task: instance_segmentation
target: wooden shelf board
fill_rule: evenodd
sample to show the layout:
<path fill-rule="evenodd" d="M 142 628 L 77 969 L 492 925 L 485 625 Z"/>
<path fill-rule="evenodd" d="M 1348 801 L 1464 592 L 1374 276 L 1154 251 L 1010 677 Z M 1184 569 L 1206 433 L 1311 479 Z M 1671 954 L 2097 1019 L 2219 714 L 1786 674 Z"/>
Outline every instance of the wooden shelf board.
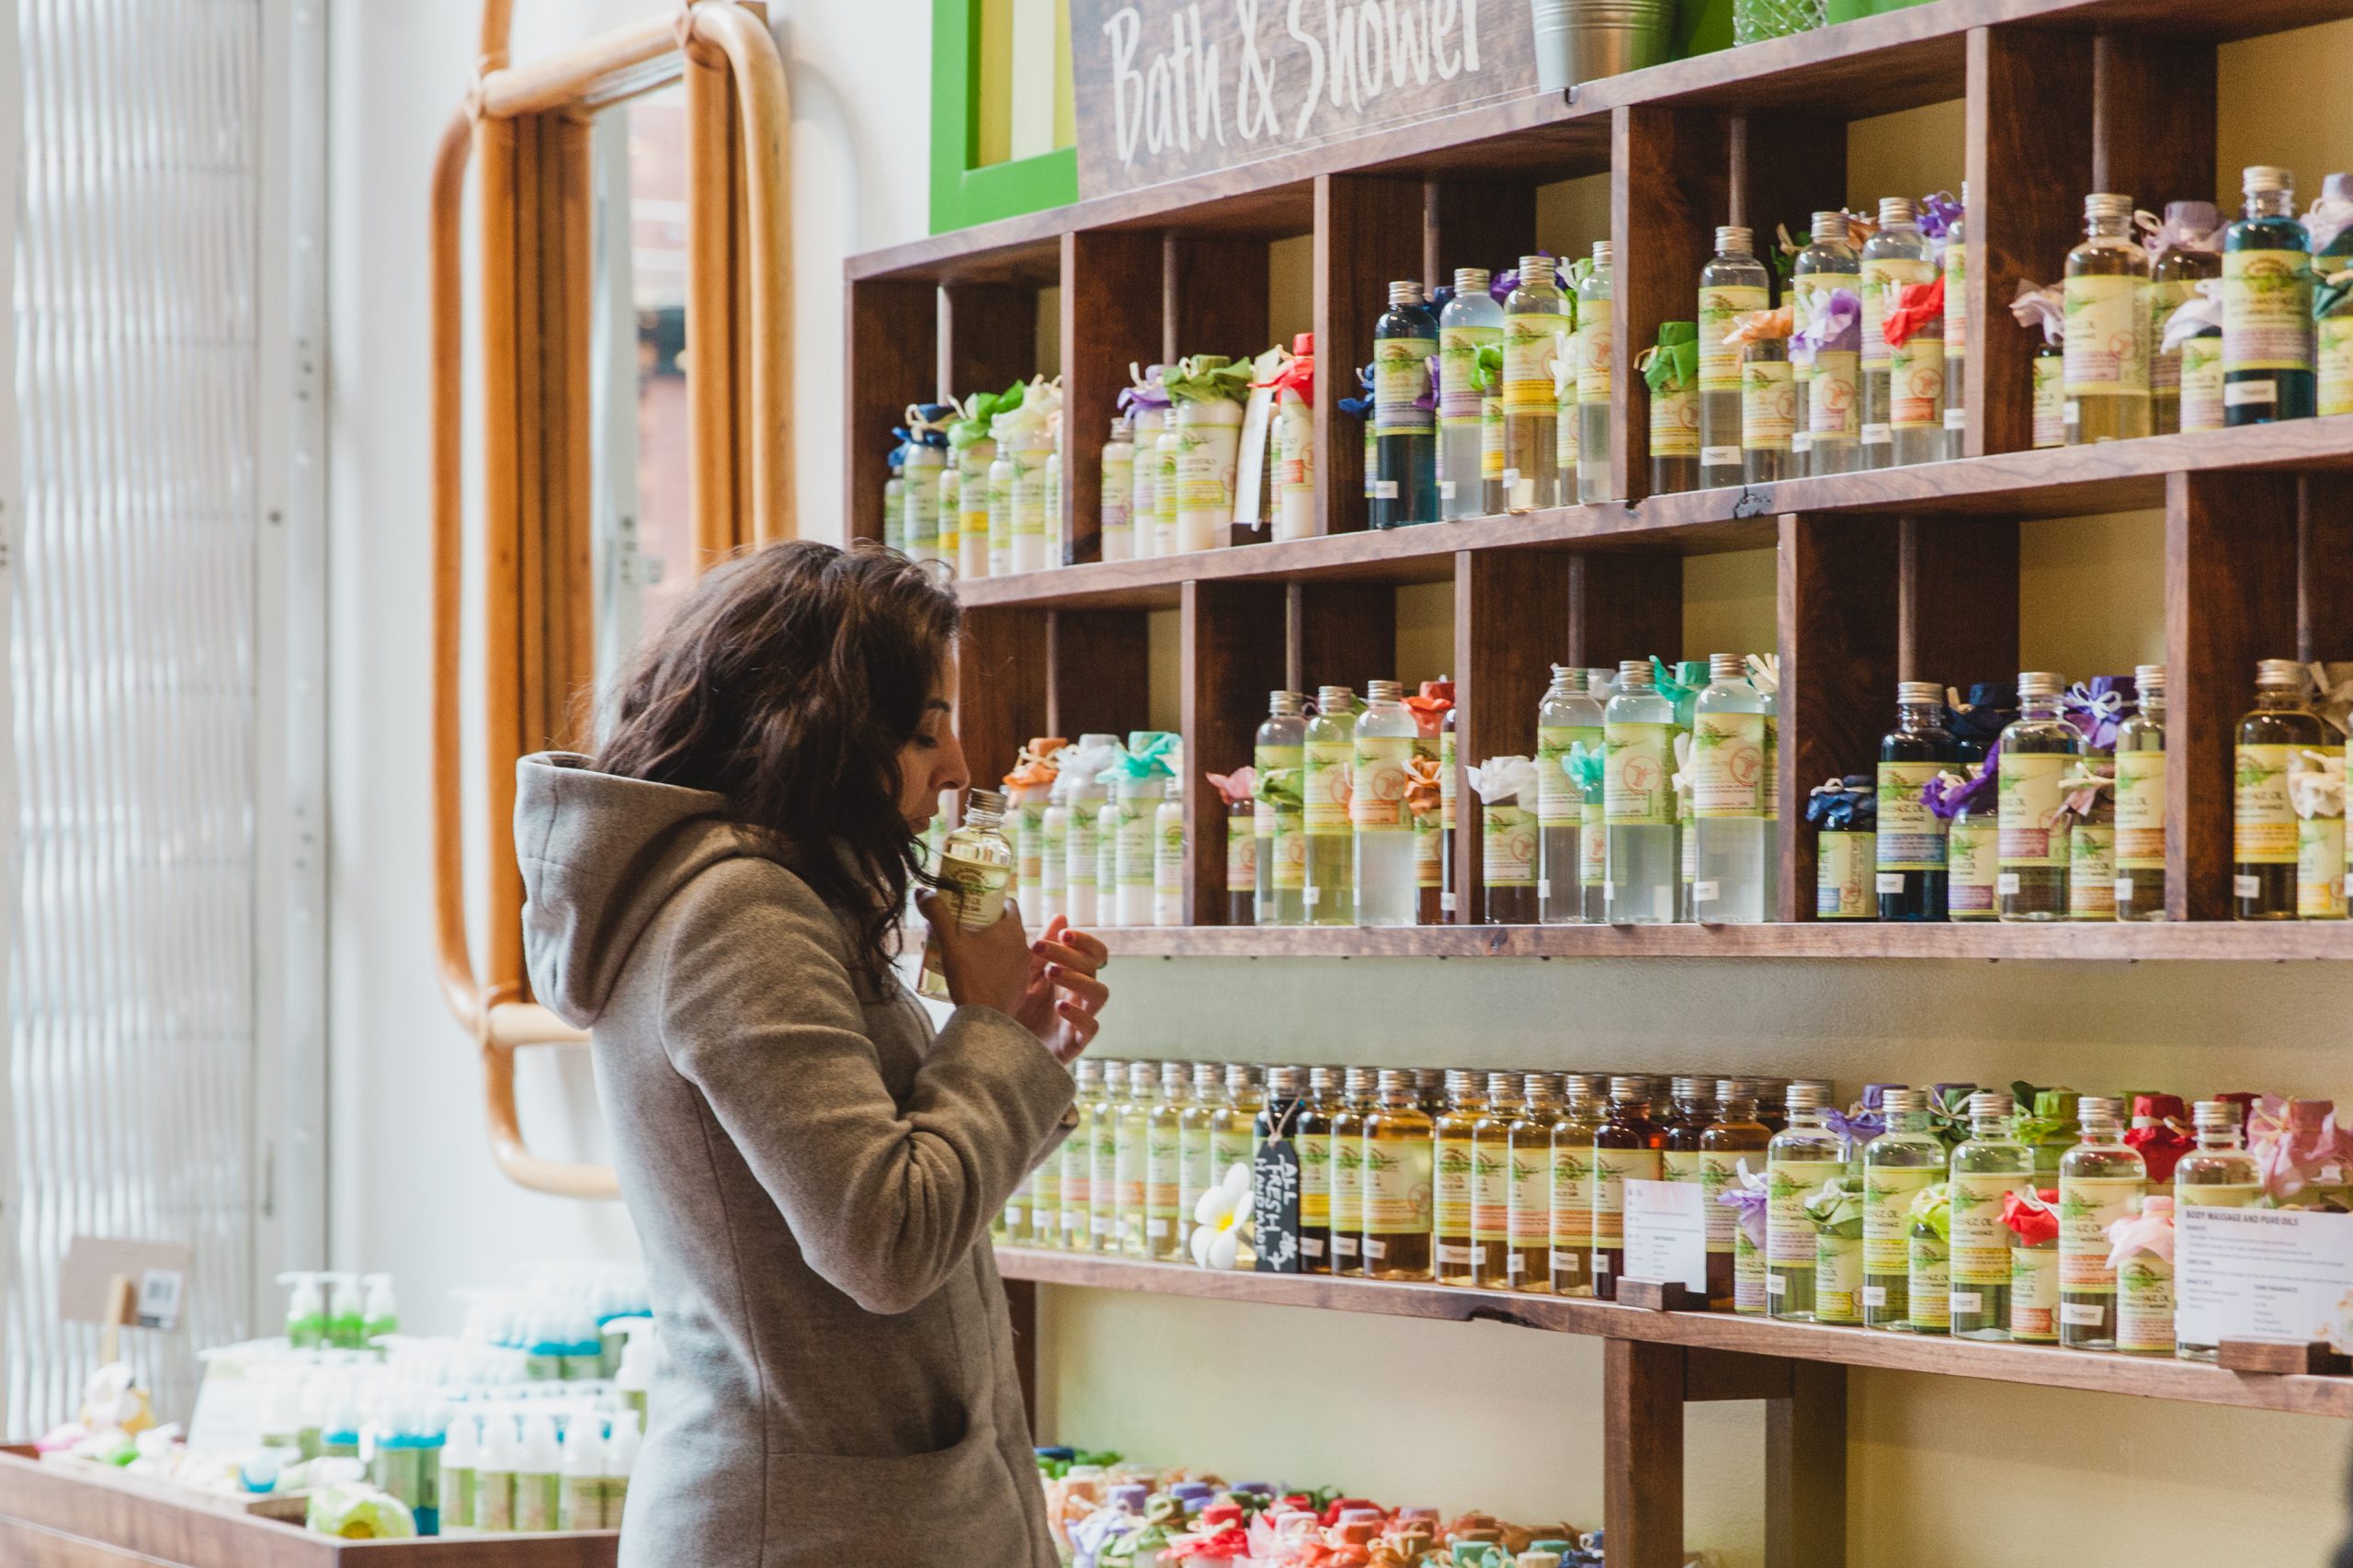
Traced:
<path fill-rule="evenodd" d="M 1655 1312 L 1595 1301 L 1416 1284 L 1212 1270 L 1094 1256 L 1005 1247 L 995 1253 L 1004 1277 L 1041 1283 L 1457 1322 L 1495 1321 L 1552 1332 L 1672 1344 L 1752 1355 L 2333 1416 L 2353 1418 L 2353 1378 L 2240 1374 L 2197 1363 L 1797 1324 L 1714 1312 Z"/>
<path fill-rule="evenodd" d="M 1493 549 L 1645 549 L 1688 555 L 1770 547 L 1779 515 L 1851 513 L 1962 518 L 2063 517 L 2159 507 L 2168 473 L 2227 471 L 2353 469 L 2353 415 L 2232 430 L 2158 437 L 2092 447 L 2038 450 L 1756 486 L 1672 494 L 1640 502 L 1574 506 L 1381 531 L 1363 531 L 1137 561 L 1105 562 L 960 583 L 959 594 L 969 606 L 1164 607 L 1174 604 L 1182 581 L 1261 579 L 1432 581 L 1449 576 L 1456 551 Z"/>
<path fill-rule="evenodd" d="M 1465 926 L 1371 928 L 1219 926 L 1108 928 L 1102 933 L 1115 959 L 1246 958 L 1597 959 L 1600 958 L 2123 961 L 2154 960 L 2270 962 L 2353 960 L 2353 924 L 2336 922 L 2230 923 L 1930 924 L 1803 922 L 1742 926 Z"/>

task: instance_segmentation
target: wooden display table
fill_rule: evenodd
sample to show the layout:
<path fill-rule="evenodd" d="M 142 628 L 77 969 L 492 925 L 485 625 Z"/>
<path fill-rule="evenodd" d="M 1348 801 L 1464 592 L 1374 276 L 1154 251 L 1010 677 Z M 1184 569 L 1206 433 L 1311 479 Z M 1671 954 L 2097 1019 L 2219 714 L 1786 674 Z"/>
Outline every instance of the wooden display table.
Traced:
<path fill-rule="evenodd" d="M 25 1449 L 0 1449 L 0 1561 L 15 1568 L 611 1568 L 617 1560 L 618 1532 L 449 1537 L 390 1541 L 346 1541 L 191 1498 L 165 1495 L 158 1486 L 92 1468 L 43 1465 Z"/>

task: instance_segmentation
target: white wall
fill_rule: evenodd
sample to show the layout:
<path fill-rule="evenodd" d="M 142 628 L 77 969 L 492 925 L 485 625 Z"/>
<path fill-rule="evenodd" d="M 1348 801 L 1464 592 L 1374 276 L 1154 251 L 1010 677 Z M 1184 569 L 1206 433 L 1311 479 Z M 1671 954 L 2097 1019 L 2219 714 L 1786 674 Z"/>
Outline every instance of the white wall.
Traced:
<path fill-rule="evenodd" d="M 333 1263 L 395 1271 L 413 1327 L 453 1326 L 449 1289 L 502 1279 L 527 1260 L 629 1256 L 634 1241 L 619 1206 L 563 1201 L 522 1192 L 494 1171 L 483 1122 L 480 1065 L 437 992 L 432 936 L 427 782 L 429 591 L 426 222 L 435 144 L 470 80 L 477 22 L 472 0 L 405 0 L 400 5 L 344 3 L 332 10 L 332 422 L 331 620 L 333 973 L 330 1173 Z M 838 539 L 842 484 L 839 402 L 841 263 L 847 254 L 918 236 L 926 223 L 928 6 L 925 0 L 873 0 L 854 7 L 816 5 L 773 11 L 788 60 L 793 114 L 799 480 L 804 534 Z M 596 1157 L 601 1152 L 585 1058 L 539 1051 L 521 1063 L 523 1119 L 535 1148 L 556 1157 Z M 512 54 L 519 61 L 665 8 L 654 0 L 521 0 Z"/>

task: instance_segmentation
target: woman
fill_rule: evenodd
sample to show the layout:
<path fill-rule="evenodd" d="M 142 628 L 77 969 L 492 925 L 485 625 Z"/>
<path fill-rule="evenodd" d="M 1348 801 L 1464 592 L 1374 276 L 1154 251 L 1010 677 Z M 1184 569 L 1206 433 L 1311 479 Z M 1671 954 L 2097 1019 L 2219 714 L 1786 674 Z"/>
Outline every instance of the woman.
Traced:
<path fill-rule="evenodd" d="M 934 923 L 956 1011 L 938 1034 L 890 964 L 920 835 L 941 792 L 968 783 L 947 699 L 959 611 L 937 581 L 894 554 L 801 542 L 768 548 L 709 574 L 625 680 L 610 737 L 597 758 L 547 753 L 520 763 L 516 834 L 529 899 L 523 918 L 537 996 L 571 1023 L 588 1028 L 623 1193 L 642 1240 L 665 1354 L 620 1553 L 623 1568 L 811 1568 L 949 1561 L 1019 1568 L 1053 1564 L 988 1223 L 1073 1120 L 1069 1062 L 1086 1047 L 1106 998 L 1100 941 L 1056 923 L 1031 947 L 1015 913 L 981 932 Z"/>

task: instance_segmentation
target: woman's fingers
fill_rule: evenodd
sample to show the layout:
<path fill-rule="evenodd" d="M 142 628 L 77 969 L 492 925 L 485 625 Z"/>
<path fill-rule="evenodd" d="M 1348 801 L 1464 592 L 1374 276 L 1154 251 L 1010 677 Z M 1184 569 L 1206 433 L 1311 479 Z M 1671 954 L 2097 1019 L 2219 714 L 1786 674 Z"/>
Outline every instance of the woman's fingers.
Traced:
<path fill-rule="evenodd" d="M 1061 942 L 1041 940 L 1032 945 L 1032 954 L 1045 965 L 1058 967 L 1075 972 L 1091 973 L 1100 967 L 1100 960 L 1090 959 L 1084 951 Z"/>
<path fill-rule="evenodd" d="M 1047 975 L 1069 998 L 1080 1005 L 1091 1015 L 1098 1013 L 1108 1001 L 1108 989 L 1105 983 L 1083 971 L 1066 970 L 1058 965 L 1047 969 Z"/>
<path fill-rule="evenodd" d="M 1069 926 L 1063 921 L 1063 929 L 1058 932 L 1050 930 L 1049 936 L 1085 959 L 1085 968 L 1098 969 L 1109 960 L 1107 945 L 1094 933 Z"/>
<path fill-rule="evenodd" d="M 1092 1015 L 1074 1004 L 1064 1002 L 1058 1006 L 1057 1012 L 1062 1018 L 1070 1042 L 1069 1049 L 1061 1054 L 1065 1062 L 1081 1053 L 1099 1031 L 1099 1023 Z"/>

